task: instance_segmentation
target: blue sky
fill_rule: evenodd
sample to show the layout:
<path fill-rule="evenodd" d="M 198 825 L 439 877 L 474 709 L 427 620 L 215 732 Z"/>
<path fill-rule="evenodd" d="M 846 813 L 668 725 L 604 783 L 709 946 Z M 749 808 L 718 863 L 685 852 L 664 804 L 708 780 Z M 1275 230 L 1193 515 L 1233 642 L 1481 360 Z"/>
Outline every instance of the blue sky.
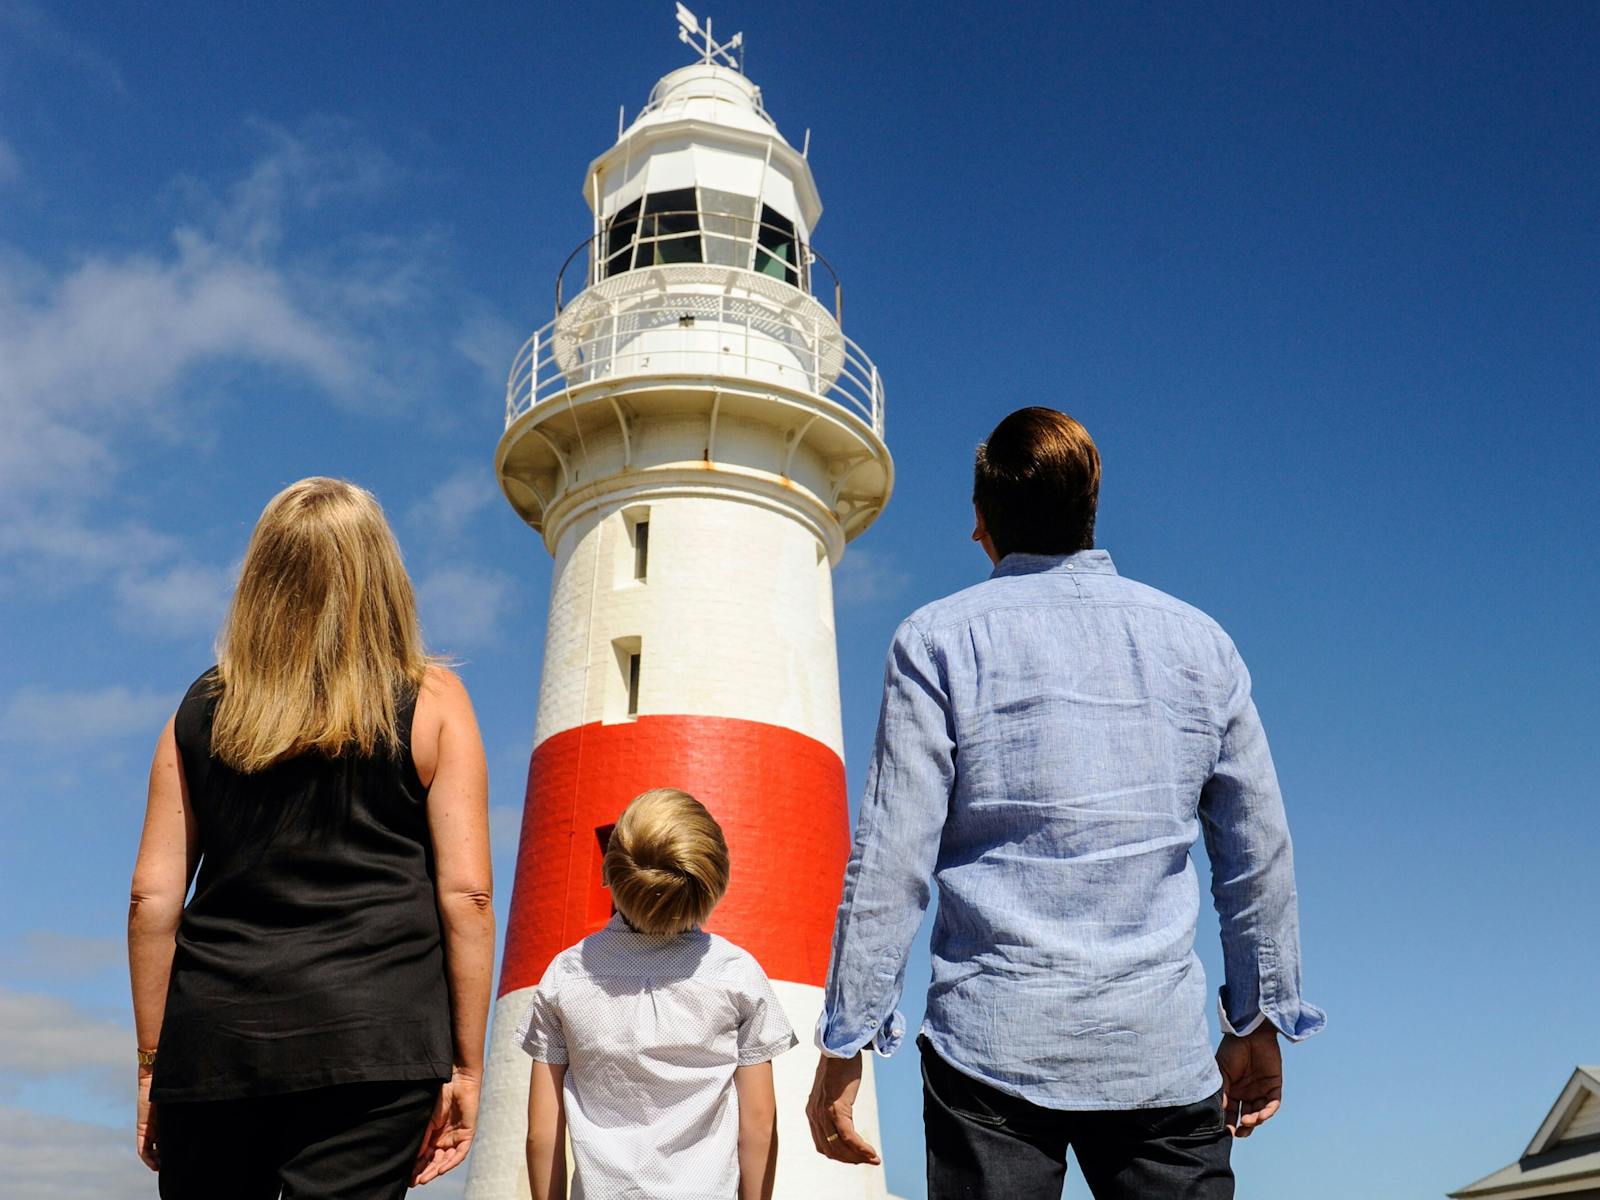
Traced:
<path fill-rule="evenodd" d="M 811 159 L 827 210 L 815 240 L 843 277 L 849 331 L 882 369 L 899 482 L 889 509 L 840 567 L 838 623 L 849 775 L 859 789 L 888 634 L 904 612 L 987 571 L 968 535 L 970 448 L 1012 407 L 1047 402 L 1084 419 L 1106 457 L 1099 538 L 1124 571 L 1206 608 L 1231 631 L 1252 668 L 1296 833 L 1309 995 L 1331 1012 L 1328 1032 L 1288 1053 L 1284 1112 L 1236 1154 L 1241 1198 L 1435 1197 L 1515 1158 L 1576 1063 L 1600 1060 L 1596 771 L 1600 344 L 1600 9 L 1591 4 L 1105 5 L 743 5 L 710 10 L 720 30 L 745 30 L 749 71 L 792 141 L 812 128 Z M 202 667 L 250 524 L 273 491 L 306 474 L 348 475 L 379 493 L 402 539 L 434 647 L 458 656 L 485 726 L 505 909 L 539 670 L 549 558 L 494 491 L 491 462 L 511 354 L 549 316 L 554 272 L 588 230 L 581 174 L 661 74 L 684 61 L 667 0 L 607 5 L 128 5 L 0 1 L 0 737 L 10 771 L 0 798 L 0 1145 L 26 1195 L 152 1195 L 125 1149 L 132 1043 L 119 948 L 149 752 L 162 721 Z M 891 1189 L 922 1196 L 919 1084 L 911 1055 L 880 1065 Z M 926 945 L 911 967 L 906 1012 L 920 1015 Z M 1215 979 L 1215 925 L 1199 941 Z"/>

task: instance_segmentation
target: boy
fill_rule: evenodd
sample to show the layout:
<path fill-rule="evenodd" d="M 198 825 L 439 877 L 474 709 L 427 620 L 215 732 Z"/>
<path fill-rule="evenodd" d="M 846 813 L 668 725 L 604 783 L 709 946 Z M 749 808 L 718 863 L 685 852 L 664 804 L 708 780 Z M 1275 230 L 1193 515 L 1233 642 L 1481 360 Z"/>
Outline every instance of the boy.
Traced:
<path fill-rule="evenodd" d="M 565 1134 L 569 1132 L 574 1158 L 573 1199 L 623 1197 L 770 1200 L 777 1153 L 776 1112 L 771 1060 L 798 1041 L 765 975 L 749 953 L 699 928 L 727 889 L 729 856 L 720 827 L 705 808 L 684 791 L 663 788 L 644 792 L 630 803 L 613 830 L 602 868 L 617 911 L 606 927 L 555 957 L 535 991 L 520 1041 L 534 1061 L 530 1085 L 527 1159 L 534 1200 L 566 1200 Z"/>

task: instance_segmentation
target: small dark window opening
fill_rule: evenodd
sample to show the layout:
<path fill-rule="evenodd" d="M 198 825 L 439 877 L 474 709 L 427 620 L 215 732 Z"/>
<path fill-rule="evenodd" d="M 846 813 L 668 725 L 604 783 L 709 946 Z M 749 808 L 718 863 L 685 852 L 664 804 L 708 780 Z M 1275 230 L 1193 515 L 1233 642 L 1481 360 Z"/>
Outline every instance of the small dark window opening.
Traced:
<path fill-rule="evenodd" d="M 703 261 L 696 193 L 694 188 L 653 193 L 645 197 L 642 236 L 646 239 L 657 239 L 643 246 L 637 262 L 638 266 L 678 263 L 693 263 Z"/>
<path fill-rule="evenodd" d="M 588 914 L 590 926 L 597 927 L 603 925 L 609 920 L 614 911 L 611 894 L 604 881 L 603 874 L 604 859 L 615 824 L 606 824 L 596 828 L 595 867 Z"/>
<path fill-rule="evenodd" d="M 631 269 L 635 236 L 637 232 L 640 202 L 635 201 L 621 208 L 610 220 L 605 234 L 603 277 L 608 277 Z"/>
<path fill-rule="evenodd" d="M 629 655 L 628 668 L 628 692 L 627 715 L 632 716 L 637 716 L 639 709 L 639 700 L 642 654 L 637 652 Z"/>
<path fill-rule="evenodd" d="M 636 580 L 643 581 L 647 578 L 648 559 L 649 527 L 649 520 L 638 520 L 634 526 L 634 540 L 635 556 L 634 571 Z"/>
<path fill-rule="evenodd" d="M 798 285 L 798 248 L 795 228 L 792 222 L 768 206 L 763 205 L 755 259 L 755 271 Z"/>

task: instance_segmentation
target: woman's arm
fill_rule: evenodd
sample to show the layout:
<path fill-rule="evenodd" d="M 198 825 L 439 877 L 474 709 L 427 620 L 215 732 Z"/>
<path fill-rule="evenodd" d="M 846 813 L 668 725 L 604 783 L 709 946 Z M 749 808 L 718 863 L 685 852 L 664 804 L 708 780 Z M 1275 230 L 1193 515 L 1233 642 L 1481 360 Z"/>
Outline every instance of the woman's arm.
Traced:
<path fill-rule="evenodd" d="M 428 787 L 427 811 L 436 869 L 435 880 L 451 1012 L 454 1058 L 454 1077 L 443 1089 L 419 1157 L 414 1181 L 424 1184 L 464 1160 L 475 1132 L 494 958 L 494 921 L 488 823 L 488 782 L 482 742 L 467 691 L 453 672 L 432 667 L 419 697 L 413 753 L 419 776 Z"/>
<path fill-rule="evenodd" d="M 128 925 L 129 962 L 137 1046 L 153 1052 L 159 1041 L 177 932 L 184 900 L 198 860 L 198 832 L 189 802 L 172 723 L 170 719 L 159 738 L 150 773 L 145 821 L 131 886 Z M 141 1064 L 138 1069 L 138 1097 L 136 1111 L 136 1147 L 140 1156 L 152 1170 L 158 1169 L 155 1116 L 148 1099 L 153 1068 Z"/>
<path fill-rule="evenodd" d="M 567 1176 L 565 1146 L 566 1134 L 563 1094 L 563 1087 L 566 1065 L 535 1061 L 532 1065 L 529 1093 L 526 1157 L 533 1200 L 567 1200 Z"/>
<path fill-rule="evenodd" d="M 773 1191 L 778 1151 L 775 1093 L 772 1064 L 768 1061 L 735 1069 L 734 1078 L 739 1107 L 738 1155 L 740 1171 L 739 1200 L 770 1200 Z"/>

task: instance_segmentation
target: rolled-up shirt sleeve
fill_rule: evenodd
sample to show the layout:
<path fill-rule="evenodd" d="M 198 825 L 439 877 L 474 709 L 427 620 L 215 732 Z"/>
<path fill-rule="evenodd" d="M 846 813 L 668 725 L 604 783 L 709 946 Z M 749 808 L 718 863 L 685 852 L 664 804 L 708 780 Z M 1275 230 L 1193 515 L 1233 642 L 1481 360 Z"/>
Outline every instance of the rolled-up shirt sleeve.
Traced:
<path fill-rule="evenodd" d="M 934 869 L 955 776 L 955 745 L 947 689 L 934 654 L 923 632 L 909 619 L 897 629 L 888 655 L 878 730 L 837 917 L 823 1009 L 816 1030 L 816 1046 L 826 1055 L 849 1058 L 870 1043 L 881 1055 L 893 1054 L 904 1037 L 904 1017 L 897 1011 L 910 946 L 928 906 Z"/>
<path fill-rule="evenodd" d="M 1253 701 L 1249 673 L 1230 646 L 1231 687 L 1223 711 L 1224 725 L 1217 764 L 1201 795 L 1200 812 L 1212 876 L 1212 892 L 1220 922 L 1225 981 L 1218 998 L 1223 1032 L 1246 1034 L 1266 1020 L 1293 1042 L 1320 1032 L 1326 1021 L 1325 1013 L 1302 998 L 1299 923 L 1292 850 L 1284 807 L 1266 736 Z"/>

